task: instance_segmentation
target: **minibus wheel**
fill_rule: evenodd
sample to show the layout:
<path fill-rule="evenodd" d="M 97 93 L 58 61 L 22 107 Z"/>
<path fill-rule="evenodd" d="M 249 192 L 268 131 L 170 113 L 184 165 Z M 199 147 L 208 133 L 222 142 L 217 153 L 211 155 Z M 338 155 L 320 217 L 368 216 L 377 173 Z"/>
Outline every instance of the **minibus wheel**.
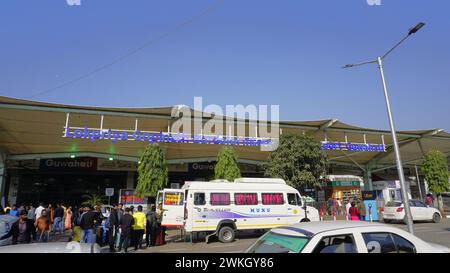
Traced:
<path fill-rule="evenodd" d="M 218 234 L 218 238 L 221 242 L 225 243 L 229 243 L 234 241 L 235 236 L 235 232 L 232 227 L 226 226 L 222 226 L 224 227 L 221 227 Z"/>

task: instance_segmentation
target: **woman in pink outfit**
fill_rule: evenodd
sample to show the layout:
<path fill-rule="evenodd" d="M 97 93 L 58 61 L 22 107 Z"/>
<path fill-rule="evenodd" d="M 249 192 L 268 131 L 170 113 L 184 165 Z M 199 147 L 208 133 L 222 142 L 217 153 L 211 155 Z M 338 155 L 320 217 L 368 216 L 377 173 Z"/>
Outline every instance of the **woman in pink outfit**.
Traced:
<path fill-rule="evenodd" d="M 65 230 L 71 230 L 72 228 L 72 214 L 73 216 L 72 208 L 73 207 L 69 206 L 66 212 L 64 227 Z"/>
<path fill-rule="evenodd" d="M 360 220 L 359 216 L 359 212 L 357 208 L 356 209 L 356 205 L 355 202 L 352 202 L 349 211 L 350 216 L 350 220 L 354 221 L 358 221 Z"/>

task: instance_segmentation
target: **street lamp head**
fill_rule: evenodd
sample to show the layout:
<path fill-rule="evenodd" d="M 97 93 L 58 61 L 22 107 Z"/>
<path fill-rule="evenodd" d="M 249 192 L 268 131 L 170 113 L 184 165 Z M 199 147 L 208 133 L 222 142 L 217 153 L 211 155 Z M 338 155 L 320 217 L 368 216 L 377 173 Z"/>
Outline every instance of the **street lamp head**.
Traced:
<path fill-rule="evenodd" d="M 419 23 L 415 26 L 409 30 L 408 35 L 414 34 L 415 33 L 422 28 L 425 24 L 426 23 L 421 22 Z"/>
<path fill-rule="evenodd" d="M 353 64 L 346 64 L 346 65 L 341 68 L 350 68 L 354 66 Z"/>

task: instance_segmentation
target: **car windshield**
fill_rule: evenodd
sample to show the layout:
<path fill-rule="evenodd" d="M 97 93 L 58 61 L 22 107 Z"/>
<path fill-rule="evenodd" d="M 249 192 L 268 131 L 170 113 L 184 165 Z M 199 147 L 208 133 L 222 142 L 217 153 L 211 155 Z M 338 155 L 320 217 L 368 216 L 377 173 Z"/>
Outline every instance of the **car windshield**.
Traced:
<path fill-rule="evenodd" d="M 389 201 L 388 203 L 387 201 L 386 207 L 400 207 L 402 204 L 402 202 L 394 201 Z"/>
<path fill-rule="evenodd" d="M 301 251 L 307 243 L 309 239 L 305 237 L 294 236 L 284 235 L 272 232 L 268 232 L 255 243 L 248 252 L 251 253 L 293 253 L 291 252 L 297 253 Z"/>

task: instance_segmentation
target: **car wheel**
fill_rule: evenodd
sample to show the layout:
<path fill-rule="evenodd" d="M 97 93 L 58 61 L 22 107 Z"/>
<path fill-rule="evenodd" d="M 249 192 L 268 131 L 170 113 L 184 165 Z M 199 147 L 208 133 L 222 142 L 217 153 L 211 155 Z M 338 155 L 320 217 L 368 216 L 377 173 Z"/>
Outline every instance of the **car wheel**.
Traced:
<path fill-rule="evenodd" d="M 383 222 L 387 224 L 391 223 L 391 220 L 387 219 L 383 219 Z"/>
<path fill-rule="evenodd" d="M 441 217 L 438 213 L 434 213 L 433 216 L 432 221 L 435 223 L 439 223 L 441 219 Z"/>
<path fill-rule="evenodd" d="M 232 228 L 228 226 L 223 226 L 219 231 L 218 238 L 221 242 L 225 243 L 229 243 L 233 242 L 235 237 L 235 233 L 233 229 Z"/>

